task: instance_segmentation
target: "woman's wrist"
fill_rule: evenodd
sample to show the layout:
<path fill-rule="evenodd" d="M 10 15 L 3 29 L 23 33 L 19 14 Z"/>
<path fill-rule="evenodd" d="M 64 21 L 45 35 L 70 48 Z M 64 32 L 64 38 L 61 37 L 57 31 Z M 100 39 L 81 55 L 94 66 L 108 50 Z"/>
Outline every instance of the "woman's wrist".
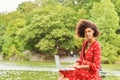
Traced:
<path fill-rule="evenodd" d="M 80 65 L 75 68 L 82 69 L 89 69 L 89 65 Z"/>
<path fill-rule="evenodd" d="M 80 69 L 83 67 L 79 66 L 77 67 Z"/>

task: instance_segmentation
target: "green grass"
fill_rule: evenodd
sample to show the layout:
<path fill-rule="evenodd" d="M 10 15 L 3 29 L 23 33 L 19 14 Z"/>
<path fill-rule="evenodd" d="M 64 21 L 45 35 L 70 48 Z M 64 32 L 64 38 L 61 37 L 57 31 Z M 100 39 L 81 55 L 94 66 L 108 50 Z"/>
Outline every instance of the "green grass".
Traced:
<path fill-rule="evenodd" d="M 0 61 L 0 62 L 12 64 L 21 66 L 25 66 L 38 67 L 51 67 L 49 68 L 54 67 L 55 67 L 55 62 L 53 61 L 44 61 L 40 62 L 34 61 L 36 62 L 30 61 L 32 62 L 28 61 Z"/>
<path fill-rule="evenodd" d="M 55 72 L 51 72 L 39 71 L 9 71 L 1 70 L 0 73 L 0 80 L 57 80 L 57 74 L 59 73 Z M 23 66 L 28 66 L 37 67 L 35 66 L 40 67 L 49 67 L 53 68 L 51 67 L 56 67 L 55 64 L 55 62 L 53 61 L 49 61 L 43 62 L 45 61 L 41 62 L 36 62 L 22 61 L 13 61 L 15 62 L 11 61 L 13 62 L 9 61 L 2 61 L 3 63 L 7 63 L 6 62 L 11 64 Z M 120 64 L 102 64 L 103 69 L 106 70 L 115 70 L 120 71 Z M 102 79 L 103 80 L 120 80 L 120 75 L 119 77 L 113 76 L 108 76 Z M 61 63 L 61 65 L 66 66 L 72 64 L 70 63 Z"/>
<path fill-rule="evenodd" d="M 55 68 L 56 66 L 55 61 L 44 61 L 40 62 L 34 61 L 36 62 L 30 61 L 32 62 L 28 61 L 0 61 L 0 62 L 12 64 L 21 66 L 25 66 L 36 67 L 41 67 L 42 69 L 42 67 Z M 71 64 L 72 63 L 62 63 L 60 64 L 64 67 Z"/>
<path fill-rule="evenodd" d="M 57 80 L 57 72 L 46 72 L 42 71 L 44 72 L 34 71 L 0 71 L 1 76 L 0 74 L 0 80 Z M 110 76 L 108 77 L 106 77 L 101 80 L 120 80 L 120 77 Z"/>
<path fill-rule="evenodd" d="M 0 80 L 57 80 L 57 73 L 55 72 L 46 72 L 32 71 L 0 71 Z"/>
<path fill-rule="evenodd" d="M 120 64 L 102 64 L 103 69 L 108 70 L 116 70 L 120 71 Z"/>
<path fill-rule="evenodd" d="M 102 78 L 102 80 L 120 80 L 120 77 L 112 76 L 107 76 L 109 77 Z"/>

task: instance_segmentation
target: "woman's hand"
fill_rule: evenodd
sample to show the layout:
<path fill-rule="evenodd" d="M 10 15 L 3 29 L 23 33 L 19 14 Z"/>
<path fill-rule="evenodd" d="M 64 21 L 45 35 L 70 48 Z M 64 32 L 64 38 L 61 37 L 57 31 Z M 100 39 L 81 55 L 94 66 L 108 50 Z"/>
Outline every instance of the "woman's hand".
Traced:
<path fill-rule="evenodd" d="M 89 65 L 87 65 L 91 62 L 87 61 L 84 61 L 84 65 L 81 65 L 78 63 L 77 62 L 72 65 L 68 66 L 71 68 L 75 68 L 82 69 L 89 69 Z"/>
<path fill-rule="evenodd" d="M 74 68 L 80 68 L 79 62 L 78 64 L 77 62 L 72 65 L 71 65 L 67 67 Z"/>

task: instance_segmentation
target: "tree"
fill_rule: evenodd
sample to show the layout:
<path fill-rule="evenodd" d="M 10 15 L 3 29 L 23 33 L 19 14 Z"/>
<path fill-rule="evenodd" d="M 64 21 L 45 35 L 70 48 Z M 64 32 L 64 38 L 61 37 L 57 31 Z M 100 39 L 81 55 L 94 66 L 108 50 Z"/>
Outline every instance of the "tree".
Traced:
<path fill-rule="evenodd" d="M 31 12 L 35 9 L 38 8 L 38 5 L 35 3 L 28 1 L 29 2 L 24 2 L 18 5 L 20 6 L 16 9 L 19 11 L 23 14 L 26 14 Z"/>
<path fill-rule="evenodd" d="M 17 12 L 14 12 L 6 14 L 6 15 L 3 19 L 5 20 L 3 22 L 6 24 L 3 24 L 5 29 L 4 31 L 5 31 L 3 36 L 2 37 L 3 42 L 2 40 L 3 44 L 2 42 L 2 49 L 1 47 L 2 51 L 1 53 L 7 56 L 5 56 L 8 60 L 9 58 L 10 57 L 14 55 L 18 55 L 17 54 L 19 55 L 20 53 L 19 54 L 19 49 L 17 49 L 17 44 L 15 43 L 16 39 L 15 40 L 16 33 L 18 30 L 19 29 L 23 27 L 24 27 L 25 23 L 25 20 L 24 19 L 20 19 L 19 17 L 21 17 L 22 18 L 23 16 L 19 14 L 19 12 L 15 11 Z M 18 16 L 17 17 L 18 14 L 20 15 Z M 10 21 L 7 21 L 8 20 Z"/>
<path fill-rule="evenodd" d="M 5 33 L 5 28 L 1 23 L 0 25 L 0 52 L 3 52 L 2 51 L 3 39 L 4 41 L 3 36 Z M 1 54 L 2 53 L 0 53 L 0 54 Z"/>
<path fill-rule="evenodd" d="M 4 53 L 7 57 L 8 58 L 14 55 L 19 55 L 22 48 L 22 47 L 19 47 L 20 44 L 21 46 L 23 45 L 21 44 L 18 42 L 17 43 L 18 39 L 17 40 L 16 35 L 18 31 L 18 30 L 22 30 L 20 29 L 26 26 L 24 25 L 28 24 L 26 23 L 26 19 L 28 19 L 28 18 L 32 12 L 35 8 L 38 8 L 38 5 L 34 3 L 30 2 L 22 2 L 24 3 L 20 4 L 16 11 L 2 15 L 2 19 L 3 19 L 1 22 L 1 23 L 5 28 L 5 33 L 2 38 L 3 40 L 2 49 L 2 53 Z"/>
<path fill-rule="evenodd" d="M 31 20 L 29 25 L 28 25 L 18 32 L 18 38 L 20 38 L 20 40 L 22 36 L 22 38 L 23 39 L 19 41 L 22 43 L 26 43 L 24 45 L 26 49 L 37 49 L 41 52 L 43 53 L 56 54 L 57 48 L 57 46 L 67 49 L 75 48 L 73 47 L 76 46 L 72 43 L 76 24 L 79 18 L 79 14 L 72 9 L 70 8 L 66 8 L 60 5 L 54 5 L 54 7 L 50 5 L 48 5 L 43 7 L 42 7 L 34 12 L 34 16 L 31 17 Z M 22 34 L 21 32 L 22 30 Z"/>
<path fill-rule="evenodd" d="M 117 12 L 115 10 L 114 4 L 109 0 L 101 0 L 101 2 L 99 3 L 94 3 L 92 9 L 90 10 L 91 16 L 90 20 L 91 19 L 92 20 L 99 26 L 101 34 L 99 39 L 102 45 L 102 58 L 103 62 L 109 62 L 109 63 L 113 62 L 117 59 L 116 55 L 117 57 L 117 52 L 119 48 L 119 45 L 117 44 L 120 44 L 119 40 L 117 36 L 118 36 L 115 31 L 118 29 L 119 25 L 119 20 Z"/>

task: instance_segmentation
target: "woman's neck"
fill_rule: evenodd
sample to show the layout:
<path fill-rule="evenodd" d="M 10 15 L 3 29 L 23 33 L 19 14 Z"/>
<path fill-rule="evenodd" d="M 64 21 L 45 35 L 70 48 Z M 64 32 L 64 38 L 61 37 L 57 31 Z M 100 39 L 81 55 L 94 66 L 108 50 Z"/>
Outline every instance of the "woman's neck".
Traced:
<path fill-rule="evenodd" d="M 91 39 L 89 39 L 88 42 L 90 44 L 94 42 L 96 40 L 93 38 Z"/>

